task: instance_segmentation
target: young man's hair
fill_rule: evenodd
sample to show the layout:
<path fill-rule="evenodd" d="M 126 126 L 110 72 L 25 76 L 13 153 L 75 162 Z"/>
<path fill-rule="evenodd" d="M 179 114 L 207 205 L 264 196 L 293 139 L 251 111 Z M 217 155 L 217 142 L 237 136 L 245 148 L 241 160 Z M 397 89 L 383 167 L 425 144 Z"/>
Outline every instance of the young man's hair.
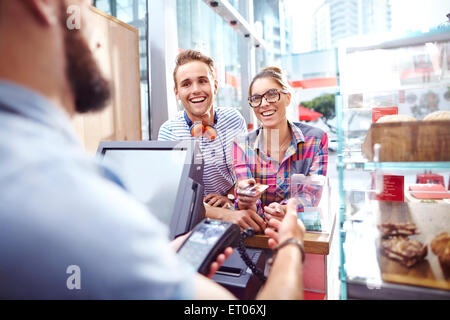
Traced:
<path fill-rule="evenodd" d="M 214 61 L 209 57 L 205 55 L 198 51 L 189 49 L 184 51 L 179 54 L 178 55 L 176 59 L 176 65 L 173 73 L 173 77 L 175 86 L 175 89 L 177 86 L 176 75 L 179 67 L 190 62 L 197 61 L 203 62 L 204 63 L 208 66 L 210 73 L 215 81 L 215 78 L 216 80 Z"/>

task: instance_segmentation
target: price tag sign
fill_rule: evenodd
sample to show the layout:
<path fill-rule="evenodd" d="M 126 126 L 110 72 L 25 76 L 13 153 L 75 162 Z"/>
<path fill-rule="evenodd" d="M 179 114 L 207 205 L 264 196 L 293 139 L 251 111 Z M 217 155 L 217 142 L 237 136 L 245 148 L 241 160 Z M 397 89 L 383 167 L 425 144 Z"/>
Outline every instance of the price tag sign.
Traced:
<path fill-rule="evenodd" d="M 372 108 L 372 123 L 376 123 L 378 119 L 384 116 L 389 115 L 397 115 L 398 113 L 398 107 L 384 107 L 380 108 Z"/>
<path fill-rule="evenodd" d="M 383 175 L 383 188 L 381 193 L 375 195 L 375 200 L 387 201 L 391 201 L 404 202 L 404 176 L 392 175 Z"/>

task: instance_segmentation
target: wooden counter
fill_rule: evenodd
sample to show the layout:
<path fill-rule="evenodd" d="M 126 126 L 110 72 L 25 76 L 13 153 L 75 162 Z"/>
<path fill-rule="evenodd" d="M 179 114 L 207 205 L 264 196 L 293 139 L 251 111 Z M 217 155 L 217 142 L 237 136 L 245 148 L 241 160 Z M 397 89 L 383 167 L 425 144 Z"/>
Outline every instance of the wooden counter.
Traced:
<path fill-rule="evenodd" d="M 305 254 L 316 254 L 325 256 L 329 254 L 336 221 L 336 213 L 330 202 L 330 195 L 331 195 L 329 182 L 323 189 L 322 196 L 319 206 L 322 212 L 321 221 L 323 228 L 326 232 L 306 232 L 304 239 Z M 267 242 L 269 238 L 265 235 L 256 235 L 251 238 L 247 238 L 245 242 L 245 246 L 267 249 L 269 248 Z"/>
<path fill-rule="evenodd" d="M 333 231 L 335 226 L 335 215 L 333 215 L 331 229 L 329 233 L 311 232 L 306 232 L 304 239 L 304 243 L 305 253 L 313 254 L 328 255 L 332 238 Z M 254 237 L 245 239 L 245 245 L 249 247 L 263 248 L 265 249 L 269 248 L 267 242 L 269 238 L 265 235 L 255 235 Z"/>

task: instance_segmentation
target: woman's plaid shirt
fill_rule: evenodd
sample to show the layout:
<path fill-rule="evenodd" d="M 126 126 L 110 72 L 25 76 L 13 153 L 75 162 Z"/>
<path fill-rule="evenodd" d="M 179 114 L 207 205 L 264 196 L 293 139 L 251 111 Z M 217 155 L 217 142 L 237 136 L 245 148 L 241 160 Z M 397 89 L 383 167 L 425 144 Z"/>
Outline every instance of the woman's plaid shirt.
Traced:
<path fill-rule="evenodd" d="M 327 171 L 328 155 L 328 138 L 326 132 L 312 126 L 301 123 L 294 123 L 287 121 L 292 134 L 292 139 L 290 144 L 281 163 L 275 160 L 265 153 L 263 149 L 263 132 L 261 127 L 243 137 L 236 138 L 232 147 L 233 165 L 234 171 L 237 181 L 244 179 L 254 178 L 257 183 L 269 185 L 269 189 L 261 195 L 261 203 L 263 207 L 273 202 L 283 203 L 289 199 L 290 195 L 290 178 L 292 174 L 298 174 L 311 175 L 315 174 L 322 175 L 326 175 Z"/>

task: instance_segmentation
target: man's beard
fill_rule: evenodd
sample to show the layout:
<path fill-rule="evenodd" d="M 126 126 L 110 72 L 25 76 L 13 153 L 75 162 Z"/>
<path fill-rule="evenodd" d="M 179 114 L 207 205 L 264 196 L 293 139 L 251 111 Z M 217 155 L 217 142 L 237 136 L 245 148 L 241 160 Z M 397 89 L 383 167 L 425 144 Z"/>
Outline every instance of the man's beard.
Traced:
<path fill-rule="evenodd" d="M 98 111 L 104 108 L 110 100 L 112 93 L 109 81 L 104 78 L 85 39 L 84 39 L 80 30 L 68 30 L 66 23 L 66 10 L 67 6 L 63 5 L 62 19 L 65 36 L 66 73 L 75 101 L 75 110 L 79 113 L 85 113 L 93 111 Z"/>

